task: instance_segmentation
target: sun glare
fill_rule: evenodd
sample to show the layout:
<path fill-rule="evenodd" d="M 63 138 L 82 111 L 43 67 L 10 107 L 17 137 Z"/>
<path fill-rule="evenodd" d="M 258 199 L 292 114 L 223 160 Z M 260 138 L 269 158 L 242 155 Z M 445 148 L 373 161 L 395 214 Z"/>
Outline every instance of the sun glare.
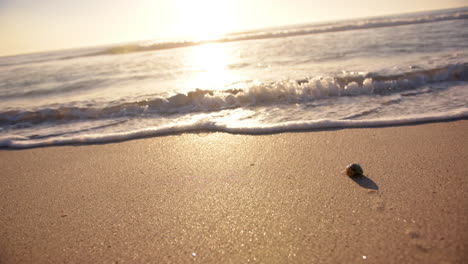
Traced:
<path fill-rule="evenodd" d="M 227 52 L 226 52 L 224 44 L 220 43 L 215 43 L 211 44 L 206 44 L 193 47 L 188 59 L 189 67 L 193 70 L 194 74 L 185 82 L 186 87 L 191 89 L 196 88 L 215 90 L 223 89 L 228 84 L 234 82 L 236 77 L 233 73 L 227 69 L 228 65 L 232 60 Z"/>

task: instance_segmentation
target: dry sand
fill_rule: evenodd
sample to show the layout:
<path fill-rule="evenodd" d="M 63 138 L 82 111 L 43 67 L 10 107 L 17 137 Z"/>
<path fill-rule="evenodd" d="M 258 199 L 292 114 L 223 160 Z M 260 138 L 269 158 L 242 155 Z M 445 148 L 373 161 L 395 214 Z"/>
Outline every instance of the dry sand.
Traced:
<path fill-rule="evenodd" d="M 175 135 L 100 145 L 50 147 L 15 151 L 0 150 L 0 263 L 192 263 L 464 263 L 468 260 L 468 121 L 450 122 L 398 127 L 353 129 L 254 136 L 217 133 Z M 367 177 L 354 181 L 340 173 L 351 162 L 361 163 Z"/>

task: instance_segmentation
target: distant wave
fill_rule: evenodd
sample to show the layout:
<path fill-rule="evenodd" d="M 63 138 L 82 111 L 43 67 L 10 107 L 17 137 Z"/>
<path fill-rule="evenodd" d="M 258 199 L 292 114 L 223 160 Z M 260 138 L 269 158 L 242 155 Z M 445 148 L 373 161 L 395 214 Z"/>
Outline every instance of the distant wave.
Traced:
<path fill-rule="evenodd" d="M 372 73 L 348 74 L 332 77 L 319 77 L 257 84 L 247 88 L 220 90 L 208 90 L 198 89 L 185 93 L 179 93 L 164 97 L 149 98 L 145 100 L 125 102 L 101 107 L 83 107 L 63 106 L 56 108 L 47 108 L 27 111 L 23 110 L 13 110 L 0 113 L 0 125 L 12 125 L 24 123 L 36 124 L 46 122 L 58 122 L 78 120 L 88 120 L 153 115 L 164 115 L 205 111 L 217 111 L 242 107 L 309 102 L 317 99 L 344 96 L 383 94 L 398 92 L 403 96 L 409 96 L 419 94 L 410 91 L 426 84 L 447 81 L 468 81 L 468 63 L 462 64 L 450 65 L 440 68 L 402 73 L 397 75 L 380 75 Z"/>
<path fill-rule="evenodd" d="M 162 42 L 150 44 L 138 44 L 118 45 L 93 53 L 87 54 L 82 56 L 112 55 L 128 53 L 168 49 L 178 48 L 204 44 L 211 43 L 217 43 L 260 39 L 277 38 L 302 35 L 335 32 L 376 28 L 405 25 L 427 23 L 451 20 L 468 19 L 468 10 L 448 13 L 430 15 L 415 17 L 389 17 L 354 20 L 350 21 L 303 26 L 294 28 L 272 30 L 266 31 L 253 31 L 240 33 L 228 34 L 223 37 L 215 39 L 203 41 L 188 41 Z M 66 57 L 62 59 L 81 57 L 81 56 Z"/>
<path fill-rule="evenodd" d="M 153 136 L 158 136 L 178 133 L 199 132 L 203 131 L 224 132 L 239 134 L 260 134 L 284 132 L 309 130 L 314 129 L 331 129 L 369 127 L 400 125 L 428 122 L 455 120 L 468 118 L 468 108 L 467 108 L 442 113 L 438 113 L 415 115 L 403 116 L 392 118 L 386 118 L 370 120 L 335 120 L 329 119 L 298 121 L 292 121 L 274 124 L 269 124 L 250 126 L 240 126 L 236 125 L 232 126 L 224 123 L 218 123 L 211 121 L 204 121 L 194 120 L 184 123 L 179 123 L 160 127 L 146 128 L 126 132 L 103 134 L 93 134 L 69 136 L 62 136 L 47 138 L 32 139 L 28 137 L 18 136 L 10 136 L 0 137 L 0 148 L 29 148 L 55 145 L 78 144 L 85 144 L 114 142 Z"/>
<path fill-rule="evenodd" d="M 19 90 L 13 90 L 0 96 L 0 100 L 3 99 L 19 98 L 24 97 L 35 97 L 52 95 L 56 95 L 62 93 L 77 91 L 83 91 L 89 89 L 93 89 L 100 84 L 106 81 L 102 79 L 93 79 L 91 80 L 86 80 L 78 81 L 70 83 L 63 84 L 59 84 L 55 87 L 45 89 L 27 90 L 23 91 Z"/>

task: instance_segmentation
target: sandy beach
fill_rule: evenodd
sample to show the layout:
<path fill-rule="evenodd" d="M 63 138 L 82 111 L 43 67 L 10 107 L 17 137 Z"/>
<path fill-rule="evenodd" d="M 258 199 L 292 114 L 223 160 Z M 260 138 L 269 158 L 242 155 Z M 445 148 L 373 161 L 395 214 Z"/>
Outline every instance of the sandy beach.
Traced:
<path fill-rule="evenodd" d="M 396 127 L 351 129 L 258 135 L 235 135 L 224 133 L 187 134 L 149 138 L 101 145 L 61 146 L 20 150 L 0 150 L 0 263 L 349 263 L 466 263 L 468 256 L 468 120 Z M 355 181 L 340 173 L 348 163 L 361 163 L 365 176 Z"/>

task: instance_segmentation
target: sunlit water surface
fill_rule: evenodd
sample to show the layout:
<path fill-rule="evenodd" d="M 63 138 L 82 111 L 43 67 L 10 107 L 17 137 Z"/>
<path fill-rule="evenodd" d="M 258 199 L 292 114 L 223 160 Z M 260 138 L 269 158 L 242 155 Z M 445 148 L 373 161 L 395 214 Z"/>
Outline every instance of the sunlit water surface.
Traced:
<path fill-rule="evenodd" d="M 217 43 L 141 43 L 136 46 L 93 48 L 0 58 L 0 146 L 23 147 L 82 142 L 102 142 L 178 132 L 207 131 L 224 131 L 236 133 L 263 133 L 311 129 L 374 126 L 462 118 L 468 117 L 468 14 L 466 9 L 382 18 L 372 20 L 358 20 L 246 33 Z"/>

